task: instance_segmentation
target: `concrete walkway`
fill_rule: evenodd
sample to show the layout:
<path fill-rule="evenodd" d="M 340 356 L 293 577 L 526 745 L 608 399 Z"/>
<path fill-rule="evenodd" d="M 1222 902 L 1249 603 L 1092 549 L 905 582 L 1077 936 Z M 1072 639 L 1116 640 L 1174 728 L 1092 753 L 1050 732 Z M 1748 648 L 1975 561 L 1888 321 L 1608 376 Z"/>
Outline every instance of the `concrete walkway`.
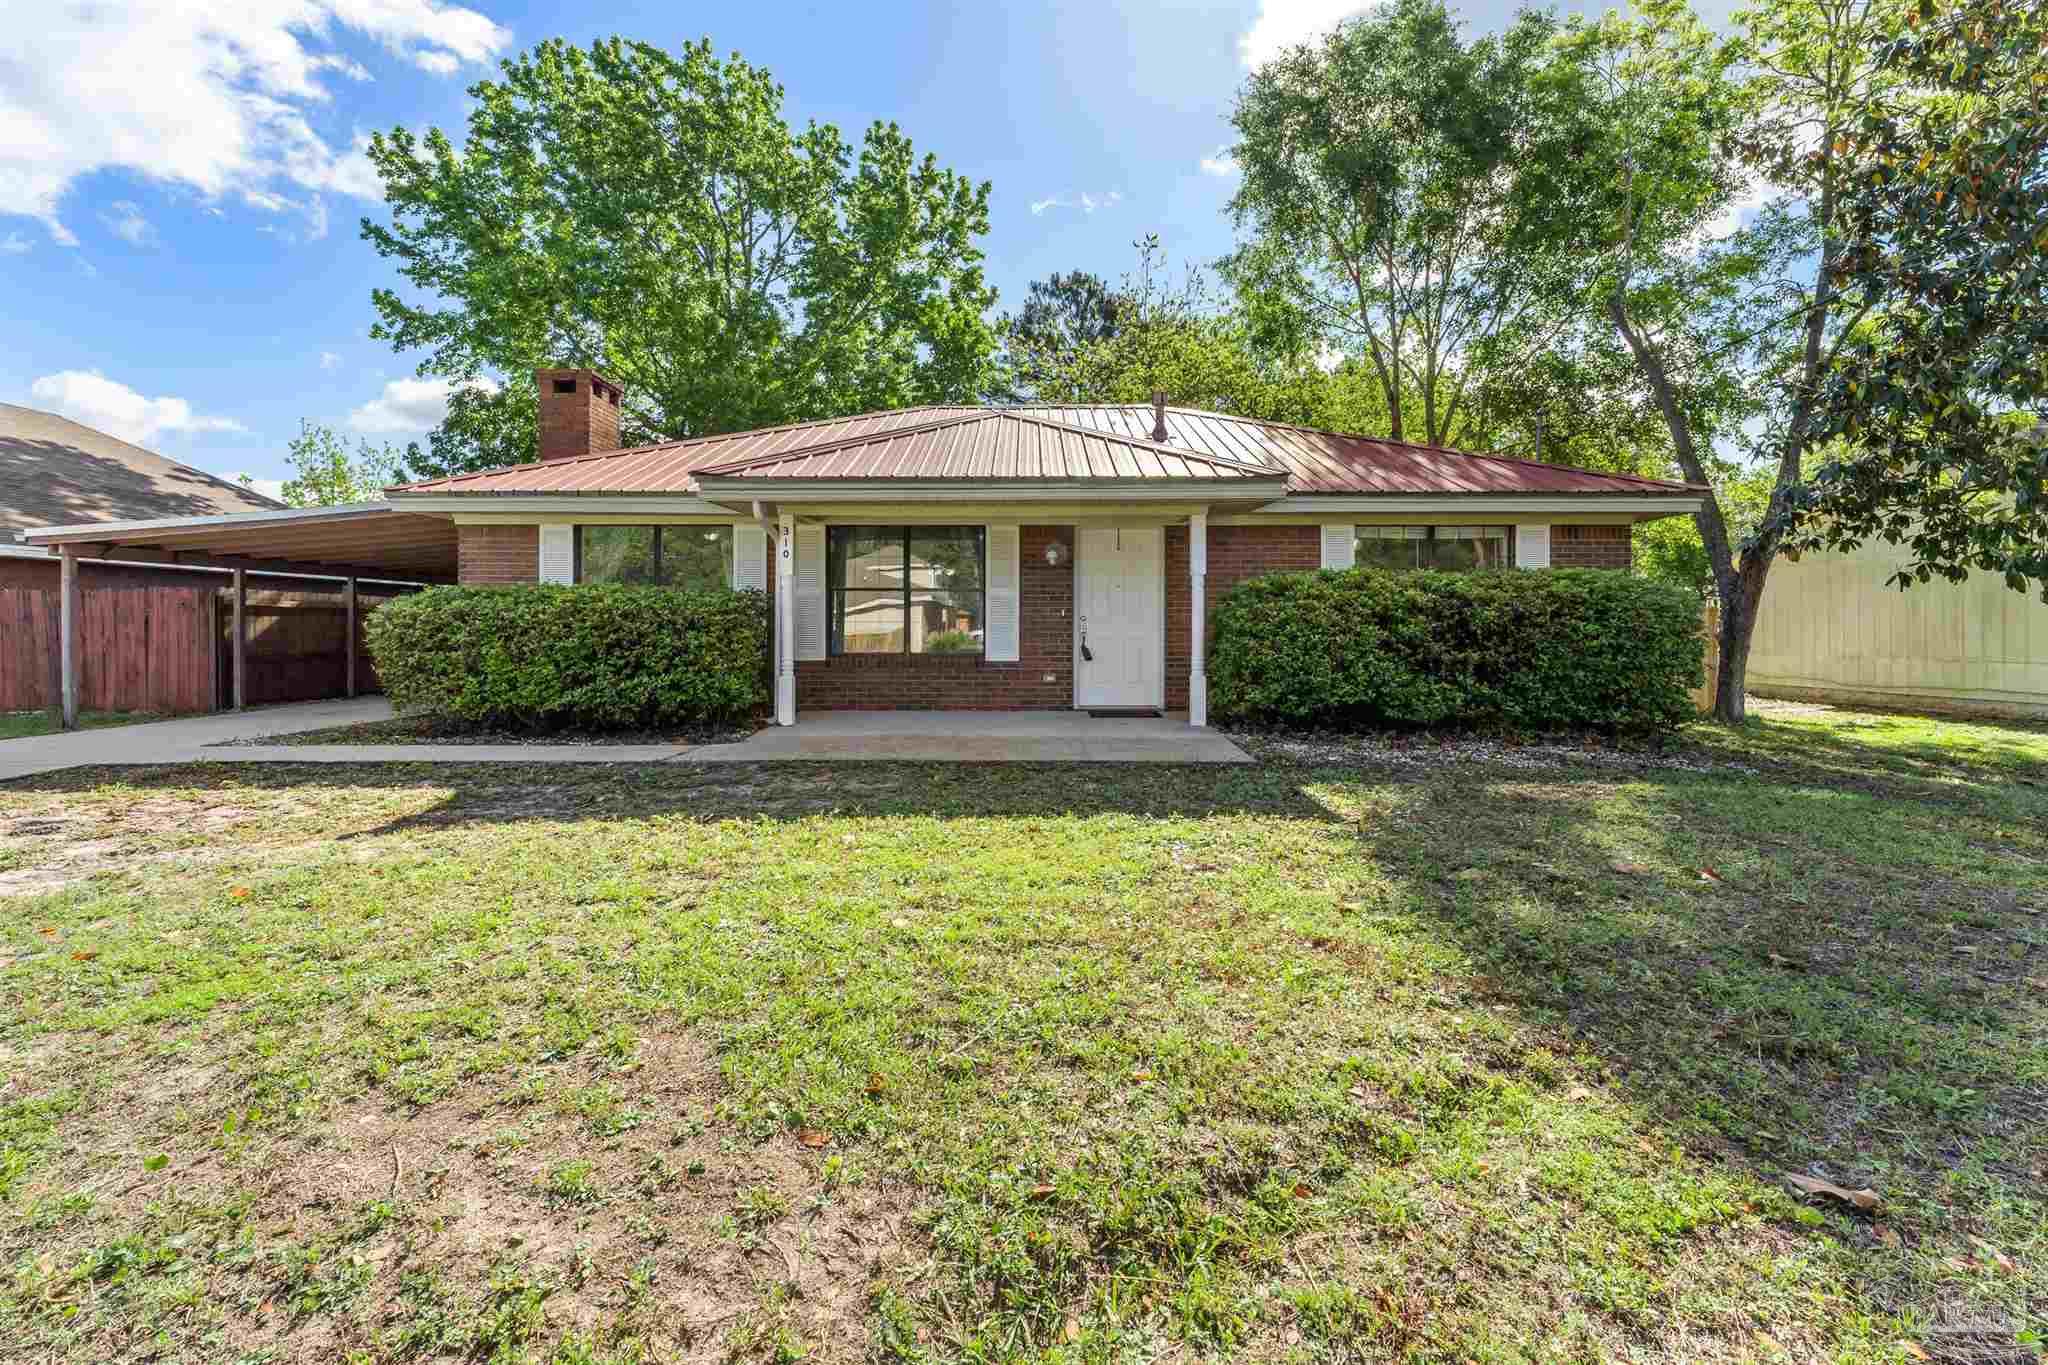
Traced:
<path fill-rule="evenodd" d="M 1226 737 L 1176 718 L 1099 720 L 1071 712 L 826 712 L 800 718 L 797 727 L 764 729 L 739 742 L 707 745 L 273 745 L 229 743 L 389 718 L 392 709 L 381 697 L 292 705 L 0 742 L 0 781 L 81 766 L 174 764 L 187 762 L 270 763 L 723 763 L 773 761 L 914 761 L 1247 763 L 1250 757 Z"/>

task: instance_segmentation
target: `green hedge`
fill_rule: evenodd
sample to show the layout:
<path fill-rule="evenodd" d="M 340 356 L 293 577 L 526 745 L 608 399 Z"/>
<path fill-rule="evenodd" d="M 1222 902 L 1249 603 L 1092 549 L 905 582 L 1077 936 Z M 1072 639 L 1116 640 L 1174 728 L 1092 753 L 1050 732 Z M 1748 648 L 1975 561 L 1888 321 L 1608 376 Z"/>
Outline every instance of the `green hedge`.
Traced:
<path fill-rule="evenodd" d="M 766 595 L 756 591 L 681 591 L 647 586 L 438 587 L 385 604 L 365 621 L 368 647 L 384 689 L 398 710 L 432 712 L 478 723 L 536 730 L 565 728 L 617 729 L 738 720 L 769 704 L 771 617 Z"/>
<path fill-rule="evenodd" d="M 1217 716 L 1260 723 L 1337 728 L 1470 728 L 1541 732 L 1584 729 L 1641 730 L 1668 728 L 1697 714 L 1688 692 L 1703 679 L 1698 597 L 1674 587 L 1607 570 L 1394 573 L 1363 569 L 1268 575 L 1242 583 L 1218 600 L 1211 627 L 1210 706 Z"/>

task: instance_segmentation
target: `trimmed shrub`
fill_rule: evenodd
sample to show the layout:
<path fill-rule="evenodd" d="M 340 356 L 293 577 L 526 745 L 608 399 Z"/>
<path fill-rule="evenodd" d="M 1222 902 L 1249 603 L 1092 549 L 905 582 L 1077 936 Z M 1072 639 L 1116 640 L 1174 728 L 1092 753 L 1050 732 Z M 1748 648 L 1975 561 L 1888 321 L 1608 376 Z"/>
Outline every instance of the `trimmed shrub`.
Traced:
<path fill-rule="evenodd" d="M 397 710 L 439 713 L 479 724 L 525 729 L 628 729 L 739 720 L 769 703 L 769 600 L 759 591 L 680 591 L 656 587 L 523 585 L 508 587 L 445 587 L 395 599 L 368 616 L 365 635 L 379 678 Z"/>
<path fill-rule="evenodd" d="M 1581 729 L 1642 730 L 1669 728 L 1697 714 L 1688 692 L 1701 682 L 1703 649 L 1698 598 L 1684 590 L 1608 570 L 1395 573 L 1363 569 L 1268 575 L 1241 583 L 1221 598 L 1211 619 L 1210 708 L 1220 716 L 1261 723 L 1352 729 L 1433 727 L 1538 732 Z"/>

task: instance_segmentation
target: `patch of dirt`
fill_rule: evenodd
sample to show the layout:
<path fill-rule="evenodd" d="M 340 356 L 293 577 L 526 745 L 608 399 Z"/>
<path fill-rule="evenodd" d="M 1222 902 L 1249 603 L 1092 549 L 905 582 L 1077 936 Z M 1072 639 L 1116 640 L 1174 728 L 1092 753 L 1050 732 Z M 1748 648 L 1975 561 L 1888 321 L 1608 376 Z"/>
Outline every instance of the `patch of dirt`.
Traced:
<path fill-rule="evenodd" d="M 257 1353 L 277 1362 L 327 1362 L 421 1321 L 423 1283 L 449 1319 L 468 1332 L 485 1317 L 495 1281 L 536 1285 L 543 1293 L 536 1347 L 576 1332 L 600 1341 L 639 1336 L 658 1358 L 725 1360 L 741 1342 L 778 1327 L 810 1345 L 815 1359 L 858 1359 L 865 1353 L 871 1286 L 914 1257 L 913 1192 L 897 1185 L 831 1186 L 825 1169 L 836 1148 L 810 1150 L 787 1132 L 757 1145 L 713 1122 L 721 1086 L 714 1058 L 690 1036 L 649 1033 L 626 1064 L 594 1051 L 532 1073 L 481 1078 L 427 1108 L 395 1107 L 375 1091 L 333 1106 L 285 1138 L 269 1142 L 259 1127 L 249 1148 L 176 1151 L 157 1175 L 120 1162 L 124 1175 L 98 1186 L 94 1223 L 128 1230 L 161 1216 L 166 1204 L 211 1208 L 249 1199 L 241 1225 L 260 1250 L 246 1271 L 208 1264 L 208 1299 L 220 1309 L 223 1359 Z M 119 1127 L 148 1132 L 217 1079 L 218 1071 L 197 1060 L 162 1072 L 134 1091 Z M 72 1185 L 126 1142 L 103 1114 L 68 1117 L 69 1179 L 45 1167 L 26 1183 L 51 1192 Z M 347 1301 L 309 1313 L 301 1305 L 304 1255 L 317 1251 L 313 1280 L 358 1278 Z M 469 1353 L 467 1343 L 446 1342 L 451 1358 Z"/>
<path fill-rule="evenodd" d="M 476 745 L 696 745 L 739 741 L 762 727 L 755 723 L 719 723 L 648 730 L 595 730 L 572 728 L 539 732 L 478 725 L 438 717 L 398 717 L 394 719 L 278 735 L 263 735 L 223 741 L 222 746 L 263 745 L 397 744 Z"/>

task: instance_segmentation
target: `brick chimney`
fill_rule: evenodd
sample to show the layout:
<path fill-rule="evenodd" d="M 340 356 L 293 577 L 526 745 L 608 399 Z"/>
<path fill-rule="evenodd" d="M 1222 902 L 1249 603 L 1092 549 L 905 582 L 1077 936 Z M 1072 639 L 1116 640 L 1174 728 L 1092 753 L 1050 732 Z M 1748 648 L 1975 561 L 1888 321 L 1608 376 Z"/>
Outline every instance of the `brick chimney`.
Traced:
<path fill-rule="evenodd" d="M 535 371 L 538 391 L 538 459 L 544 462 L 599 453 L 619 448 L 621 389 L 598 372 L 582 368 L 550 368 Z"/>

